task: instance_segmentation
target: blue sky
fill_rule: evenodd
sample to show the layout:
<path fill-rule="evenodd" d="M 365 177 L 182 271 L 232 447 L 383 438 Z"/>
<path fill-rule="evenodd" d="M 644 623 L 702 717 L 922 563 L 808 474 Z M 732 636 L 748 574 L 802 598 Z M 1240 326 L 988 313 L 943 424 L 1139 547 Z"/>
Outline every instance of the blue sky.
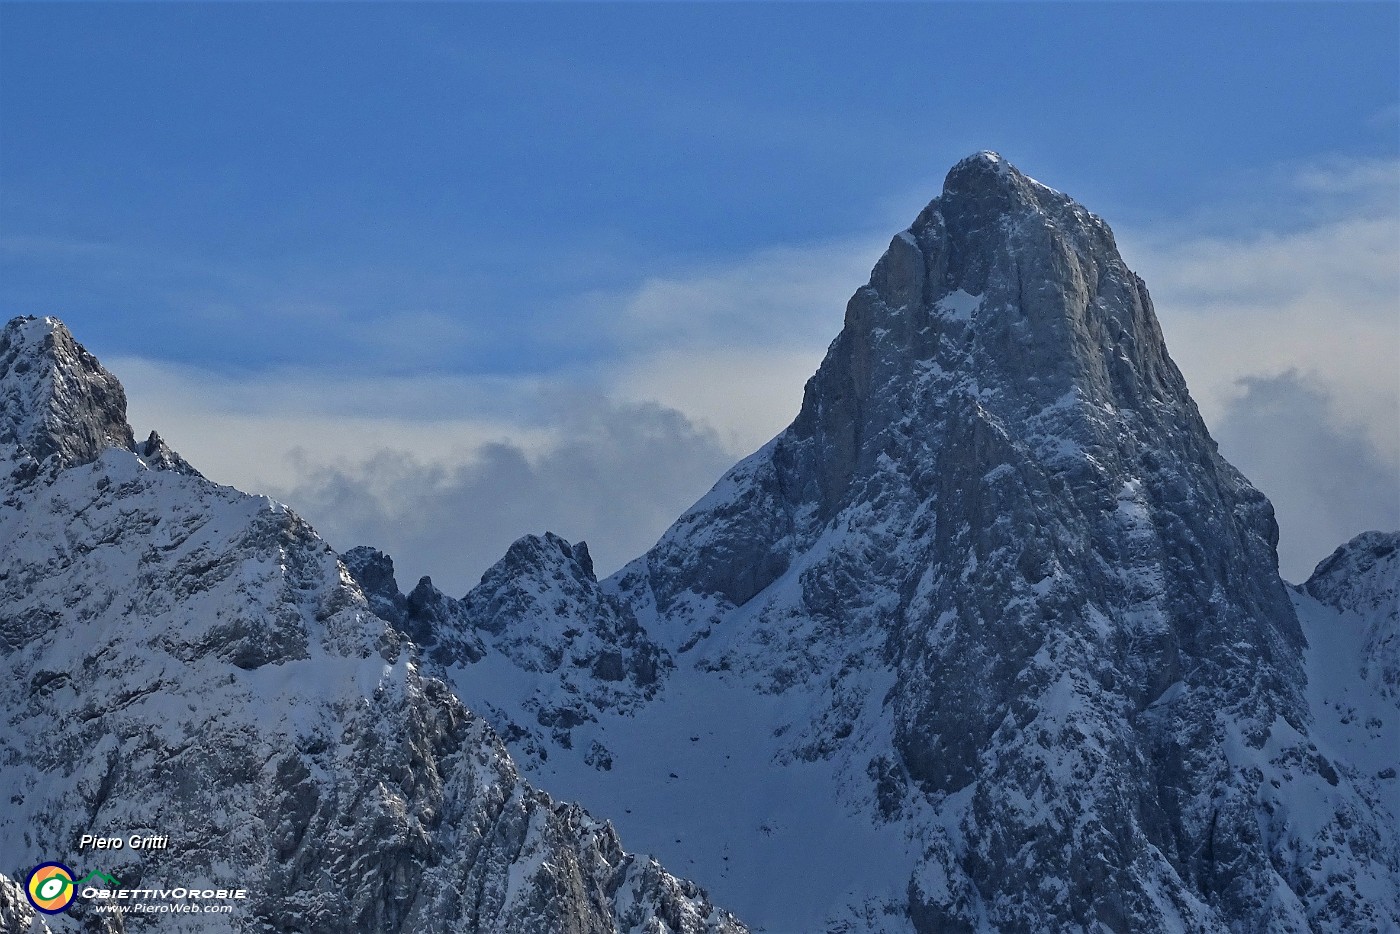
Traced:
<path fill-rule="evenodd" d="M 1213 358 L 1203 323 L 1286 329 L 1292 319 L 1249 317 L 1231 297 L 1290 257 L 1334 250 L 1339 280 L 1367 279 L 1373 287 L 1311 279 L 1296 289 L 1382 308 L 1389 299 L 1400 132 L 1400 6 L 1393 4 L 583 5 L 41 4 L 0 4 L 0 314 L 57 313 L 103 360 L 127 361 L 134 416 L 148 415 L 213 476 L 327 504 L 321 525 L 334 524 L 326 470 L 342 482 L 384 452 L 431 472 L 411 482 L 441 489 L 490 442 L 513 444 L 533 467 L 568 445 L 572 399 L 591 397 L 626 421 L 652 402 L 683 413 L 697 442 L 717 452 L 654 508 L 657 517 L 697 492 L 698 478 L 780 424 L 874 254 L 937 193 L 945 169 L 968 152 L 991 147 L 1108 218 L 1151 287 L 1160 268 L 1164 327 L 1178 310 L 1182 365 L 1218 425 L 1264 384 L 1238 380 L 1287 376 L 1315 393 L 1338 431 L 1359 431 L 1387 464 L 1386 398 L 1358 416 L 1355 401 L 1377 391 L 1344 370 L 1345 346 L 1324 358 L 1301 346 L 1262 354 L 1256 367 Z M 1395 323 L 1371 312 L 1344 334 L 1390 348 Z M 486 537 L 494 549 L 514 524 L 555 521 L 526 509 Z M 280 420 L 262 397 L 292 389 L 300 401 Z M 388 508 L 352 532 L 374 535 L 403 518 Z M 754 403 L 705 383 L 704 372 L 750 391 Z M 366 437 L 361 458 L 343 444 L 349 419 Z M 480 554 L 434 572 L 472 578 Z M 1208 265 L 1238 254 L 1240 263 L 1202 284 Z M 224 447 L 198 428 L 220 412 Z M 655 533 L 656 517 L 639 522 L 626 547 Z M 438 545 L 402 545 L 429 566 Z M 1374 265 L 1352 273 L 1344 259 L 1361 251 Z M 796 385 L 776 395 L 753 371 Z M 585 534 L 598 517 L 559 520 Z M 257 437 L 269 444 L 260 456 L 238 455 Z"/>

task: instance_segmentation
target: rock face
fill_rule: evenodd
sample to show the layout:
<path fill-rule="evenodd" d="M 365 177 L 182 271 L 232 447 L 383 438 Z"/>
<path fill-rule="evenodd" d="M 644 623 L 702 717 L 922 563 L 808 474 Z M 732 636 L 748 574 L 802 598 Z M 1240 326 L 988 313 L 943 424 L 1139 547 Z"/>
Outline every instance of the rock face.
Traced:
<path fill-rule="evenodd" d="M 366 595 L 371 610 L 439 662 L 469 663 L 480 659 L 485 651 L 480 638 L 472 631 L 459 602 L 441 593 L 427 576 L 422 577 L 412 592 L 406 596 L 399 591 L 392 558 L 376 549 L 363 546 L 349 549 L 341 558 L 347 570 Z"/>
<path fill-rule="evenodd" d="M 493 647 L 524 671 L 555 675 L 554 680 L 587 707 L 625 710 L 653 695 L 660 671 L 672 664 L 666 653 L 649 640 L 626 606 L 618 603 L 601 590 L 585 543 L 571 544 L 552 534 L 524 537 L 512 545 L 504 558 L 485 573 L 480 584 L 463 599 L 463 610 L 478 628 L 489 634 Z M 590 717 L 585 709 L 577 715 Z"/>
<path fill-rule="evenodd" d="M 451 668 L 488 660 L 470 672 L 473 702 L 502 734 L 537 754 L 553 745 L 572 749 L 574 727 L 596 722 L 599 712 L 628 713 L 654 696 L 661 675 L 674 665 L 669 655 L 646 636 L 627 604 L 603 593 L 585 543 L 572 544 L 553 534 L 520 538 L 484 575 L 480 584 L 459 601 L 439 593 L 425 577 L 408 597 L 397 591 L 391 558 L 364 545 L 346 553 L 347 568 L 370 596 L 375 613 L 409 633 L 435 663 Z M 599 748 L 594 766 L 604 768 L 607 762 L 606 748 Z M 489 669 L 498 677 L 481 677 Z"/>
<path fill-rule="evenodd" d="M 0 874 L 0 930 L 10 934 L 49 934 L 50 929 L 43 920 L 43 916 L 34 910 L 27 901 L 23 889 L 23 885 Z"/>
<path fill-rule="evenodd" d="M 853 632 L 872 634 L 876 658 L 898 674 L 881 716 L 894 721 L 892 795 L 919 795 L 950 820 L 954 833 L 934 840 L 909 888 L 909 913 L 922 931 L 977 925 L 1165 930 L 1171 917 L 1281 929 L 1306 924 L 1306 914 L 1280 903 L 1267 843 L 1257 837 L 1253 782 L 1226 755 L 1231 740 L 1258 749 L 1277 719 L 1302 727 L 1300 633 L 1276 568 L 1276 528 L 1269 503 L 1219 456 L 1165 348 L 1145 287 L 1120 259 L 1107 226 L 1070 199 L 1032 181 L 995 156 L 983 153 L 953 168 L 941 196 L 898 236 L 848 306 L 846 325 L 809 387 L 794 425 L 679 523 L 623 584 L 663 619 L 683 606 L 683 626 L 719 627 L 743 605 L 755 638 L 776 633 L 782 655 L 762 657 L 758 678 L 830 681 Z M 835 755 L 850 699 L 837 694 L 796 753 Z M 747 641 L 726 653 L 731 666 L 755 669 Z"/>
<path fill-rule="evenodd" d="M 89 463 L 110 445 L 131 449 L 134 442 L 125 418 L 126 400 L 119 382 L 63 328 L 52 327 L 50 320 L 30 317 L 12 320 L 0 335 L 0 370 L 6 377 L 0 394 L 0 443 L 21 470 L 47 462 L 59 469 Z"/>
<path fill-rule="evenodd" d="M 528 768 L 619 815 L 661 786 L 651 821 L 619 817 L 626 832 L 663 852 L 673 830 L 695 849 L 697 870 L 743 914 L 770 930 L 992 930 L 1229 931 L 1386 930 L 1400 925 L 1400 868 L 1394 791 L 1362 782 L 1314 742 L 1307 641 L 1276 565 L 1277 530 L 1269 502 L 1220 456 L 1166 348 L 1145 286 L 1120 258 L 1109 226 L 1071 199 L 1027 177 L 993 153 L 981 153 L 954 166 L 941 193 L 892 244 L 848 304 L 846 317 L 790 428 L 723 477 L 652 549 L 596 589 L 575 571 L 543 602 L 509 597 L 516 581 L 537 579 L 508 558 L 465 603 L 474 630 L 527 633 L 507 657 L 524 671 L 555 674 L 559 685 L 588 665 L 554 663 L 561 632 L 632 620 L 672 663 L 643 706 L 596 714 L 567 737 L 511 737 Z M 762 798 L 758 784 L 805 806 L 811 822 L 850 830 L 823 845 L 847 846 L 887 881 L 852 883 L 861 870 L 823 861 L 801 830 L 766 822 L 712 848 L 700 817 L 660 830 L 658 813 L 684 814 L 700 794 L 710 810 Z M 510 674 L 463 667 L 453 678 L 471 704 L 496 700 L 500 720 L 529 720 L 528 704 L 499 690 Z M 710 756 L 761 758 L 715 791 L 683 785 L 703 764 L 673 734 L 711 743 Z M 743 859 L 766 836 L 786 837 L 787 869 Z M 596 745 L 609 750 L 611 779 L 585 766 Z M 739 710 L 752 721 L 745 736 L 728 735 L 721 720 Z M 815 920 L 803 911 L 814 901 L 831 910 Z"/>
<path fill-rule="evenodd" d="M 110 873 L 129 887 L 175 884 L 246 888 L 250 900 L 229 915 L 128 914 L 100 914 L 85 900 L 48 922 L 56 930 L 383 932 L 739 932 L 743 928 L 692 885 L 622 850 L 613 828 L 523 782 L 497 735 L 441 682 L 421 674 L 419 647 L 376 616 L 340 560 L 295 514 L 279 504 L 209 483 L 156 437 L 134 445 L 119 384 L 53 319 L 15 319 L 0 336 L 0 497 L 0 788 L 6 804 L 0 811 L 0 929 L 27 930 L 32 918 L 15 880 L 41 861 L 57 859 Z M 165 851 L 76 852 L 82 833 L 168 835 Z M 410 597 L 402 609 L 408 622 L 436 619 Z M 440 640 L 470 660 L 466 637 Z"/>
<path fill-rule="evenodd" d="M 516 772 L 614 818 L 626 838 L 701 879 L 761 932 L 853 934 L 1020 931 L 1217 932 L 1400 930 L 1400 705 L 1397 690 L 1399 533 L 1358 536 L 1293 592 L 1278 579 L 1272 507 L 1217 451 L 1164 344 L 1145 286 L 1123 263 L 1107 225 L 1073 201 L 986 152 L 962 161 L 857 292 L 792 426 L 728 473 L 643 556 L 599 582 L 585 544 L 526 536 L 460 600 L 424 580 L 404 595 L 388 555 L 361 547 L 339 558 L 285 507 L 207 483 L 156 436 L 134 446 L 116 383 L 53 321 L 13 321 L 0 338 L 0 497 L 0 712 L 0 853 L 20 854 L 6 874 L 67 853 L 84 830 L 170 833 L 168 857 L 116 856 L 104 869 L 126 880 L 159 882 L 175 864 L 188 881 L 246 884 L 255 897 L 232 929 L 290 931 L 727 932 L 741 929 L 695 887 L 621 851 L 611 827 L 538 792 Z M 0 878 L 0 918 L 29 923 Z M 59 923 L 111 924 L 82 905 Z M 138 919 L 172 931 L 191 921 Z"/>
<path fill-rule="evenodd" d="M 1320 766 L 1314 775 L 1293 770 L 1291 756 L 1306 754 L 1295 741 L 1291 754 L 1280 730 L 1281 756 L 1277 756 L 1264 799 L 1269 805 L 1266 832 L 1296 857 L 1279 869 L 1293 888 L 1307 890 L 1330 876 L 1346 876 L 1360 898 L 1376 908 L 1370 916 L 1352 917 L 1339 900 L 1318 910 L 1314 925 L 1321 930 L 1393 930 L 1399 913 L 1395 829 L 1400 826 L 1400 697 L 1396 689 L 1398 613 L 1400 609 L 1400 533 L 1366 532 L 1336 550 L 1292 596 L 1309 645 L 1305 658 L 1308 707 L 1313 716 L 1307 734 L 1315 743 Z M 1337 869 L 1337 855 L 1348 852 L 1370 858 L 1368 863 L 1343 862 Z"/>

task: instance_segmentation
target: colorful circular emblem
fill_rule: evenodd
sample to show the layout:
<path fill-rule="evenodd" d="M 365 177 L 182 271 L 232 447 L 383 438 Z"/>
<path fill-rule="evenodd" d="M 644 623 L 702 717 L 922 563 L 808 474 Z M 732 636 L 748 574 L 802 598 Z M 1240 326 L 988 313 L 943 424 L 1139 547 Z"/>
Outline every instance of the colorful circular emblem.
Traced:
<path fill-rule="evenodd" d="M 57 862 L 48 862 L 38 866 L 30 873 L 26 885 L 26 893 L 29 901 L 38 911 L 48 914 L 57 914 L 67 909 L 74 899 L 76 892 L 72 871 L 66 866 Z"/>

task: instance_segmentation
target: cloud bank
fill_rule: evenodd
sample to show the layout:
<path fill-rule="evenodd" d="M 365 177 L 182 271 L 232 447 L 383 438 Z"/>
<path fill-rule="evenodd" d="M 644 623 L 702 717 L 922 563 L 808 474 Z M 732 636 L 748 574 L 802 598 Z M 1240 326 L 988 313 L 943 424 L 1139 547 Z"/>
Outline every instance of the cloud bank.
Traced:
<path fill-rule="evenodd" d="M 588 388 L 542 385 L 536 380 L 476 379 L 454 376 L 356 380 L 299 370 L 239 378 L 127 357 L 108 362 L 127 387 L 130 419 L 140 433 L 153 427 L 212 479 L 291 504 L 338 550 L 369 543 L 394 555 L 403 584 L 427 573 L 450 593 L 461 595 L 520 535 L 549 531 L 590 544 L 599 572 L 611 570 L 648 548 L 677 515 L 707 491 L 735 458 L 714 430 L 656 402 L 618 401 Z"/>
<path fill-rule="evenodd" d="M 1217 431 L 1222 453 L 1271 499 L 1282 531 L 1279 550 L 1280 568 L 1286 579 L 1301 583 L 1331 550 L 1357 533 L 1370 529 L 1400 529 L 1400 464 L 1373 446 L 1360 426 L 1338 418 L 1333 402 L 1321 387 L 1292 371 L 1276 376 L 1249 377 L 1241 382 L 1245 392 L 1229 404 Z"/>
<path fill-rule="evenodd" d="M 1285 227 L 1233 234 L 1199 234 L 1180 228 L 1151 233 L 1129 230 L 1123 238 L 1125 258 L 1147 280 L 1171 351 L 1224 454 L 1273 501 L 1280 524 L 1280 563 L 1284 577 L 1297 582 L 1344 540 L 1365 529 L 1400 529 L 1400 272 L 1400 162 L 1393 160 L 1339 160 L 1295 169 L 1275 181 L 1290 201 L 1272 208 Z"/>
<path fill-rule="evenodd" d="M 889 240 L 887 232 L 698 263 L 617 291 L 581 295 L 549 319 L 572 322 L 559 340 L 593 340 L 606 351 L 588 364 L 503 378 L 450 372 L 391 377 L 293 367 L 259 373 L 215 373 L 133 358 L 108 361 L 127 385 L 137 429 L 153 426 L 212 478 L 283 499 L 307 516 L 337 548 L 370 543 L 393 553 L 405 584 L 426 572 L 453 593 L 461 593 L 522 534 L 547 530 L 589 542 L 603 572 L 640 553 L 731 464 L 781 430 L 796 414 L 805 382 L 840 328 L 844 305 Z M 1267 216 L 1268 225 L 1184 223 L 1149 231 L 1120 230 L 1125 259 L 1148 281 L 1171 350 L 1225 455 L 1273 499 L 1280 520 L 1282 572 L 1294 581 L 1357 530 L 1400 527 L 1400 162 L 1370 160 L 1297 167 L 1261 189 L 1282 192 L 1284 200 L 1243 206 L 1241 216 Z M 409 327 L 402 338 L 420 344 L 424 330 Z"/>
<path fill-rule="evenodd" d="M 370 543 L 396 556 L 401 586 L 411 587 L 417 575 L 432 567 L 436 584 L 451 594 L 463 595 L 519 535 L 551 531 L 573 541 L 587 540 L 600 573 L 607 573 L 649 548 L 664 528 L 709 488 L 732 460 L 710 431 L 698 427 L 675 411 L 653 404 L 614 404 L 602 398 L 573 398 L 556 403 L 557 433 L 549 447 L 536 455 L 509 441 L 486 442 L 462 462 L 431 461 L 406 451 L 383 449 L 361 460 L 325 466 L 302 455 L 297 484 L 270 492 L 298 508 L 336 549 Z"/>

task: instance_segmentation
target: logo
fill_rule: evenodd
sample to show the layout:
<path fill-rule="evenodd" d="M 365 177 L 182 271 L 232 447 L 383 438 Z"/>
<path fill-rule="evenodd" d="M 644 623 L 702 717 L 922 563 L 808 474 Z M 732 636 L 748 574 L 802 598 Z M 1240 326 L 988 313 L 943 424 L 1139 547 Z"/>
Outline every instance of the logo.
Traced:
<path fill-rule="evenodd" d="M 80 886 L 92 880 L 95 880 L 102 883 L 109 888 L 121 888 L 121 883 L 116 878 L 108 874 L 96 871 L 92 871 L 85 877 L 74 884 Z"/>
<path fill-rule="evenodd" d="M 110 887 L 120 887 L 120 882 L 109 874 L 95 871 L 75 882 L 72 870 L 62 863 L 48 862 L 36 867 L 30 874 L 26 883 L 26 894 L 31 905 L 39 911 L 48 914 L 57 914 L 66 910 L 71 904 L 80 886 L 92 880 L 96 880 Z"/>
<path fill-rule="evenodd" d="M 39 865 L 31 872 L 26 882 L 26 895 L 32 906 L 40 912 L 48 914 L 57 914 L 67 909 L 75 898 L 76 890 L 73 873 L 67 866 L 57 862 L 50 862 Z"/>

